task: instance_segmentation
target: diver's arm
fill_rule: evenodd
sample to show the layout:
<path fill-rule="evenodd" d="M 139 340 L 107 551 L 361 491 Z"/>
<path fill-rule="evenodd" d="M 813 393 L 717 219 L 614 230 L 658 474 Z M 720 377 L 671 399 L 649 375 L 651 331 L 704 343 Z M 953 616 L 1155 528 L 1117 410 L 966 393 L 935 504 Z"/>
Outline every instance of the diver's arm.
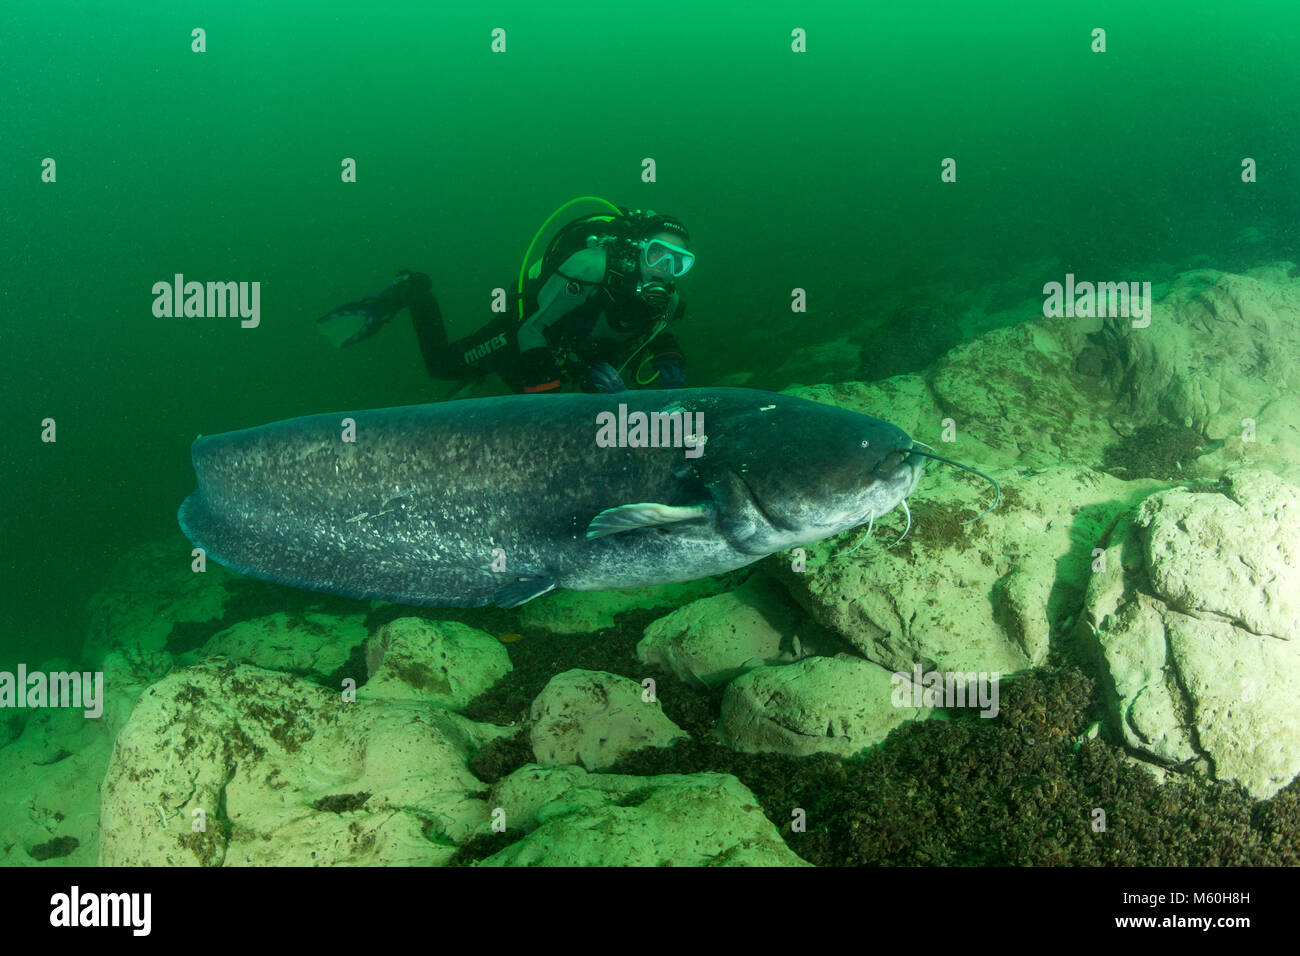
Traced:
<path fill-rule="evenodd" d="M 547 330 L 597 292 L 595 283 L 599 283 L 604 276 L 605 258 L 604 249 L 583 249 L 571 255 L 554 275 L 547 280 L 538 294 L 539 309 L 520 326 L 517 338 L 524 392 L 557 391 L 561 386 L 561 374 L 558 364 L 549 347 Z"/>

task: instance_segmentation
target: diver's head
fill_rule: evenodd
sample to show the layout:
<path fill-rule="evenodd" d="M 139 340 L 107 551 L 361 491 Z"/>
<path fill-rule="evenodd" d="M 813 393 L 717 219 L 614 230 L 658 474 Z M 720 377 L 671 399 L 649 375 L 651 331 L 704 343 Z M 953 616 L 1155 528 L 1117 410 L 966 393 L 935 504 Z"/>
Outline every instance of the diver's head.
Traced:
<path fill-rule="evenodd" d="M 638 258 L 642 283 L 656 282 L 665 283 L 671 288 L 675 281 L 685 275 L 694 264 L 694 255 L 690 248 L 690 235 L 683 223 L 673 217 L 658 214 L 653 211 L 648 211 L 639 214 L 635 239 L 638 247 Z"/>

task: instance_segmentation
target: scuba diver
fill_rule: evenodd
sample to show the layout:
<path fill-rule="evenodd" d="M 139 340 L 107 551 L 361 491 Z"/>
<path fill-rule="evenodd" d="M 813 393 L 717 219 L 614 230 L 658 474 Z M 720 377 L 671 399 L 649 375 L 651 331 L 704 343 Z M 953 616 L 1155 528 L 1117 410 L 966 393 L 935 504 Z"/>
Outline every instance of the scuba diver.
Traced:
<path fill-rule="evenodd" d="M 695 264 L 688 231 L 678 219 L 650 211 L 630 210 L 593 197 L 581 197 L 563 205 L 542 224 L 525 253 L 516 293 L 518 314 L 505 313 L 477 331 L 449 343 L 429 276 L 405 270 L 386 289 L 331 311 L 317 321 L 318 328 L 338 346 L 348 346 L 374 334 L 403 308 L 409 308 L 426 368 L 432 377 L 464 384 L 497 372 L 513 391 L 531 393 L 559 392 L 566 384 L 589 393 L 625 391 L 623 374 L 630 366 L 635 385 L 659 388 L 685 387 L 685 364 L 681 349 L 669 327 L 685 314 L 675 284 Z M 614 211 L 613 215 L 587 215 L 560 228 L 541 259 L 527 267 L 538 238 L 559 215 L 576 203 L 595 200 Z"/>

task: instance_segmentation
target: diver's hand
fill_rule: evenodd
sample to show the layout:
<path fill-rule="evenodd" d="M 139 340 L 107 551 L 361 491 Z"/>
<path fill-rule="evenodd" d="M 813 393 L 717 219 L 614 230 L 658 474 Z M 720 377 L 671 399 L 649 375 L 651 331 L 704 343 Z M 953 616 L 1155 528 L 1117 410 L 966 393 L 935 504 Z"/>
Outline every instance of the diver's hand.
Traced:
<path fill-rule="evenodd" d="M 658 377 L 654 384 L 661 388 L 681 388 L 686 386 L 686 375 L 684 366 L 681 358 L 675 355 L 661 356 L 655 360 L 658 371 Z"/>
<path fill-rule="evenodd" d="M 607 362 L 601 362 L 592 366 L 588 375 L 588 385 L 591 390 L 596 392 L 613 393 L 627 390 L 617 370 Z"/>

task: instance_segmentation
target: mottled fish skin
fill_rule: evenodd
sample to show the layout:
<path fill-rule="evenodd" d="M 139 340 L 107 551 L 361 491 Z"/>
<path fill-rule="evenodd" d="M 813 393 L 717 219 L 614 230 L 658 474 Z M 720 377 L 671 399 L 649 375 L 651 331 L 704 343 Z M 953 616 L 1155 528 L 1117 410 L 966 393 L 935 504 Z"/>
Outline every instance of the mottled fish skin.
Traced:
<path fill-rule="evenodd" d="M 511 396 L 303 417 L 199 439 L 191 447 L 198 488 L 181 506 L 178 519 L 186 536 L 216 561 L 242 574 L 328 593 L 418 605 L 479 606 L 495 601 L 511 606 L 554 587 L 593 591 L 681 581 L 731 571 L 776 551 L 817 540 L 886 513 L 912 491 L 923 461 L 906 453 L 912 442 L 900 429 L 878 419 L 788 396 L 754 390 L 713 388 L 592 395 Z M 621 403 L 630 411 L 701 413 L 707 441 L 697 458 L 683 448 L 599 447 L 596 440 L 599 413 L 617 413 Z M 681 510 L 648 509 L 648 513 L 699 517 L 588 538 L 588 527 L 601 511 L 642 502 Z M 355 420 L 355 442 L 342 441 L 344 419 Z"/>

